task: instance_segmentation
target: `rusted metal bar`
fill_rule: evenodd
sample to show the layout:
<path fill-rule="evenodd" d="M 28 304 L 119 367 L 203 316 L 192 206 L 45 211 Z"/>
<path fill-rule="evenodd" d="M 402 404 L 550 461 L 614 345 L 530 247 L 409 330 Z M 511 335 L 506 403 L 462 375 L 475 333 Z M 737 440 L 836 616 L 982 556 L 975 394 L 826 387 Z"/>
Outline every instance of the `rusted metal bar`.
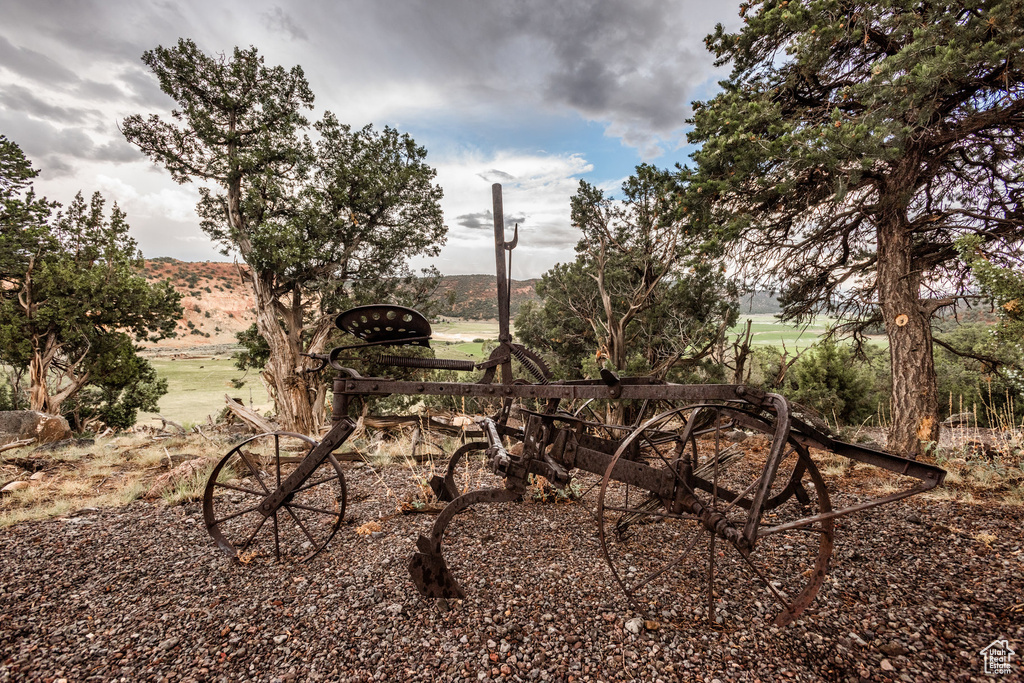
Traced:
<path fill-rule="evenodd" d="M 355 429 L 355 423 L 350 417 L 344 417 L 337 423 L 333 427 L 302 461 L 296 469 L 285 481 L 279 483 L 278 488 L 266 496 L 259 506 L 258 511 L 265 516 L 272 515 L 292 493 L 304 483 L 311 473 L 339 447 Z"/>
<path fill-rule="evenodd" d="M 626 377 L 618 387 L 621 392 L 617 398 L 611 395 L 617 389 L 602 383 L 566 382 L 543 385 L 531 384 L 479 384 L 473 383 L 400 381 L 383 378 L 346 378 L 343 382 L 343 392 L 350 394 L 381 395 L 398 394 L 446 395 L 476 397 L 578 400 L 582 399 L 627 400 L 659 399 L 670 401 L 741 401 L 759 408 L 766 408 L 772 404 L 763 405 L 764 394 L 741 385 L 715 385 L 641 384 L 626 383 Z"/>

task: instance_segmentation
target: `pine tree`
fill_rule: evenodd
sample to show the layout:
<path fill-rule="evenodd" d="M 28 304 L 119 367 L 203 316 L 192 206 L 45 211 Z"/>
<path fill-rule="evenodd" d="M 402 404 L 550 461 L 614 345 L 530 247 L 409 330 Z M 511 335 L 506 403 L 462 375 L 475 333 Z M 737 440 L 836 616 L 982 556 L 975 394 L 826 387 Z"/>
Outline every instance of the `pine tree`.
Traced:
<path fill-rule="evenodd" d="M 912 456 L 938 439 L 938 404 L 930 322 L 935 312 L 972 294 L 970 275 L 955 245 L 960 236 L 977 235 L 979 249 L 990 255 L 1019 253 L 1024 236 L 1024 1 L 937 1 L 773 0 L 741 4 L 745 26 L 734 35 L 720 27 L 706 41 L 721 63 L 734 67 L 719 96 L 696 104 L 690 141 L 700 145 L 695 168 L 682 170 L 679 209 L 698 224 L 716 225 L 725 240 L 735 240 L 733 255 L 752 282 L 782 288 L 785 317 L 797 320 L 824 312 L 841 318 L 841 327 L 854 332 L 881 321 L 889 338 L 893 373 L 889 448 Z"/>

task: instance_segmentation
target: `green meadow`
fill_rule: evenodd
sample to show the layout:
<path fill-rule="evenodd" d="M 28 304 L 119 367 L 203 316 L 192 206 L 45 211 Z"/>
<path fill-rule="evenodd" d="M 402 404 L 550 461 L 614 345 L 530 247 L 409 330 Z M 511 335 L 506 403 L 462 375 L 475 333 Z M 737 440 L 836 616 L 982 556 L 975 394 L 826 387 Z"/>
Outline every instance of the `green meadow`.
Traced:
<path fill-rule="evenodd" d="M 751 343 L 756 346 L 775 346 L 788 349 L 801 349 L 810 346 L 818 340 L 825 331 L 831 320 L 822 318 L 804 326 L 800 326 L 781 322 L 772 314 L 750 314 L 741 316 L 737 324 L 729 332 L 733 336 L 745 333 L 747 320 L 751 320 Z"/>
<path fill-rule="evenodd" d="M 242 400 L 245 405 L 258 408 L 264 413 L 271 405 L 269 397 L 258 375 L 251 370 L 243 379 L 243 372 L 237 369 L 229 356 L 185 358 L 170 359 L 163 357 L 149 359 L 159 376 L 168 380 L 168 393 L 159 400 L 159 415 L 183 424 L 205 422 L 208 415 L 216 419 L 225 406 L 225 395 Z M 138 424 L 160 425 L 156 413 L 144 413 L 139 416 Z M 232 386 L 232 379 L 242 379 L 244 383 L 240 389 Z"/>

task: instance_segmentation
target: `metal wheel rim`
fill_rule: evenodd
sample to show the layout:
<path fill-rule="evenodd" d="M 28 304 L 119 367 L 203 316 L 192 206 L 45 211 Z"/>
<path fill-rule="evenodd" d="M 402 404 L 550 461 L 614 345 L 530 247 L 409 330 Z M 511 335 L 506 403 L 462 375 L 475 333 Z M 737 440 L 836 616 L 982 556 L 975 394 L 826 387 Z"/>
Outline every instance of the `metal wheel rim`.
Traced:
<path fill-rule="evenodd" d="M 631 590 L 613 559 L 609 546 L 611 535 L 606 528 L 608 517 L 605 513 L 609 485 L 615 481 L 611 477 L 616 464 L 644 429 L 670 421 L 673 417 L 700 408 L 693 406 L 687 406 L 665 412 L 649 420 L 627 437 L 614 455 L 606 470 L 600 486 L 596 514 L 602 553 L 616 583 L 633 605 L 643 610 L 635 594 L 648 584 L 640 583 Z M 829 519 L 819 525 L 817 549 L 810 576 L 800 591 L 795 593 L 775 620 L 776 625 L 785 625 L 797 616 L 813 601 L 820 589 L 827 573 L 834 540 L 834 521 Z M 809 456 L 808 450 L 790 437 L 786 442 L 797 458 L 784 490 L 767 500 L 762 510 L 762 515 L 783 505 L 794 496 L 793 482 L 809 481 L 814 489 L 818 514 L 832 510 L 827 488 L 817 468 Z M 773 430 L 765 419 L 742 410 L 762 424 L 765 433 L 771 435 Z M 715 593 L 713 574 L 708 583 L 709 598 Z M 734 408 L 716 406 L 720 412 L 733 412 Z M 761 576 L 761 582 L 766 583 L 766 590 L 776 590 L 767 584 L 768 579 Z M 728 544 L 734 552 L 743 554 L 734 544 Z M 701 534 L 699 527 L 693 536 L 698 540 Z M 714 542 L 709 541 L 710 551 L 714 553 Z M 756 557 L 756 546 L 749 556 Z M 757 568 L 751 563 L 751 569 L 757 573 Z M 725 543 L 719 536 L 716 541 Z M 709 615 L 714 611 L 709 606 Z"/>
<path fill-rule="evenodd" d="M 301 434 L 290 432 L 270 432 L 254 435 L 235 445 L 215 466 L 207 482 L 203 497 L 203 508 L 204 520 L 207 530 L 220 549 L 236 559 L 241 559 L 239 553 L 245 549 L 237 549 L 232 541 L 223 531 L 222 526 L 226 519 L 222 518 L 218 520 L 215 509 L 216 499 L 214 492 L 220 487 L 228 488 L 217 480 L 223 470 L 240 452 L 247 445 L 261 439 L 275 436 L 275 447 L 279 456 L 280 440 L 284 438 L 296 439 L 310 446 L 306 454 L 316 446 L 317 442 L 309 437 Z M 339 494 L 336 499 L 337 511 L 331 515 L 336 517 L 334 521 L 328 528 L 324 539 L 311 543 L 311 552 L 297 558 L 298 563 L 308 561 L 323 551 L 333 538 L 343 523 L 347 500 L 347 489 L 341 465 L 333 455 L 329 455 L 321 465 L 310 475 L 310 479 L 316 479 L 316 475 L 327 465 L 332 468 L 336 477 Z M 256 522 L 258 528 L 246 544 L 247 548 L 260 534 L 265 533 L 262 527 L 279 527 L 277 517 L 280 508 L 275 513 L 266 517 L 267 522 Z M 255 508 L 237 517 L 262 516 Z M 275 552 L 277 559 L 281 559 L 279 539 L 275 539 Z M 313 484 L 317 486 L 328 484 L 334 481 L 334 476 L 329 479 Z M 288 508 L 286 503 L 282 508 Z M 275 465 L 279 467 L 279 460 Z"/>

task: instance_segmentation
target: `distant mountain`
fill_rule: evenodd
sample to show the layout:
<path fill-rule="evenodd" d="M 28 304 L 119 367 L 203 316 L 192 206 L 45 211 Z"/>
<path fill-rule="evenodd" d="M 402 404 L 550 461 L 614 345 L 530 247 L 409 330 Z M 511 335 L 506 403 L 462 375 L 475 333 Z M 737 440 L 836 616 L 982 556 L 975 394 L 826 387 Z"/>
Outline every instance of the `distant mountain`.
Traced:
<path fill-rule="evenodd" d="M 444 316 L 471 319 L 494 319 L 498 316 L 496 279 L 494 275 L 461 275 L 444 277 L 439 287 L 439 298 L 446 302 L 449 291 L 455 293 L 454 302 L 451 306 L 444 305 L 439 313 Z M 513 318 L 524 301 L 540 301 L 533 287 L 539 279 L 511 280 L 510 310 Z"/>
<path fill-rule="evenodd" d="M 163 340 L 157 344 L 146 344 L 160 348 L 189 348 L 212 345 L 238 343 L 234 334 L 249 327 L 255 320 L 253 293 L 244 275 L 244 268 L 231 263 L 213 262 L 185 262 L 166 257 L 145 260 L 143 274 L 150 281 L 168 280 L 182 296 L 183 317 L 178 321 L 176 337 Z"/>
<path fill-rule="evenodd" d="M 148 346 L 164 349 L 176 349 L 236 343 L 236 333 L 249 327 L 255 320 L 253 294 L 245 273 L 246 266 L 220 262 L 184 262 L 166 256 L 145 261 L 143 274 L 150 281 L 168 280 L 182 296 L 183 315 L 177 326 L 177 336 Z M 444 276 L 438 290 L 438 297 L 444 301 L 440 314 L 446 317 L 474 319 L 492 319 L 497 317 L 496 284 L 494 275 Z M 511 309 L 514 316 L 523 301 L 536 299 L 533 280 L 512 281 Z M 455 293 L 454 303 L 448 307 L 447 298 L 449 290 Z"/>

